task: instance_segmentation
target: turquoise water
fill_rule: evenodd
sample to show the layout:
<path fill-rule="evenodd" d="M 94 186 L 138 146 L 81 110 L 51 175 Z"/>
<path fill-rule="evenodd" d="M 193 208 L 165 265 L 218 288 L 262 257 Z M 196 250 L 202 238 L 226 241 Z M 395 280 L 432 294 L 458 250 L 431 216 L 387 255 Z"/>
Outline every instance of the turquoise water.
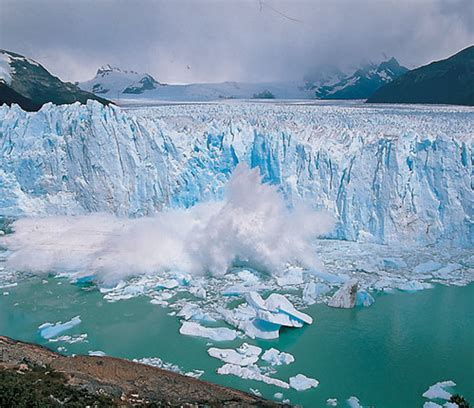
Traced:
<path fill-rule="evenodd" d="M 431 385 L 439 381 L 453 379 L 458 385 L 455 390 L 474 402 L 474 284 L 467 287 L 438 287 L 413 294 L 398 292 L 378 296 L 373 307 L 348 310 L 333 309 L 323 305 L 314 305 L 306 310 L 314 319 L 313 325 L 294 330 L 282 330 L 280 339 L 273 341 L 248 341 L 265 349 L 272 347 L 294 354 L 295 362 L 279 369 L 273 376 L 287 381 L 288 377 L 301 373 L 321 381 L 318 388 L 302 392 L 287 390 L 231 376 L 220 376 L 215 372 L 222 362 L 207 356 L 208 340 L 179 335 L 179 320 L 167 314 L 169 310 L 150 304 L 148 298 L 142 297 L 110 303 L 104 301 L 101 294 L 93 288 L 82 289 L 65 281 L 51 278 L 44 284 L 39 278 L 33 278 L 12 288 L 4 289 L 9 295 L 0 296 L 0 333 L 18 339 L 42 344 L 54 349 L 64 345 L 67 349 L 66 354 L 79 353 L 87 354 L 88 350 L 101 350 L 112 356 L 130 358 L 159 357 L 165 361 L 177 364 L 185 370 L 200 369 L 205 371 L 203 379 L 248 391 L 251 387 L 259 390 L 266 398 L 273 398 L 274 393 L 281 392 L 294 403 L 309 407 L 325 406 L 327 398 L 337 398 L 340 402 L 353 395 L 357 396 L 363 405 L 382 407 L 421 407 L 425 400 L 420 396 Z M 64 334 L 88 333 L 88 343 L 49 343 L 38 335 L 37 327 L 44 322 L 66 321 L 79 314 L 83 323 Z M 218 347 L 237 347 L 243 340 L 214 344 Z"/>

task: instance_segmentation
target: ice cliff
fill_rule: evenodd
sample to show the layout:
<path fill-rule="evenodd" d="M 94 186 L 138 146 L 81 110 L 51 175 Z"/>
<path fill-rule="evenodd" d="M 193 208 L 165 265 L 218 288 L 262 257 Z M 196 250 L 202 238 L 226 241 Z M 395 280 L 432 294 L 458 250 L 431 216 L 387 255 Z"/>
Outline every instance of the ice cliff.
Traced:
<path fill-rule="evenodd" d="M 170 106 L 136 109 L 126 109 L 90 102 L 86 105 L 44 106 L 38 113 L 27 113 L 16 107 L 0 106 L 0 215 L 10 216 L 107 212 L 123 216 L 148 215 L 167 207 L 189 207 L 200 201 L 221 197 L 223 186 L 238 163 L 242 161 L 259 168 L 264 181 L 278 185 L 290 204 L 301 199 L 318 209 L 325 208 L 335 214 L 339 222 L 331 236 L 343 239 L 384 243 L 415 241 L 421 243 L 440 241 L 466 246 L 473 244 L 473 171 L 474 109 L 458 107 L 379 107 L 234 103 Z"/>

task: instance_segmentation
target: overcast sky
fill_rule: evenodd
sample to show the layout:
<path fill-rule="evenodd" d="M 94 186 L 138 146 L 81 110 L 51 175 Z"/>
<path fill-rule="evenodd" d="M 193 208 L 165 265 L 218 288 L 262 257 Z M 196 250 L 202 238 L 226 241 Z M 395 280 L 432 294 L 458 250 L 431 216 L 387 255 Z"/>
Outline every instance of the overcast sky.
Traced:
<path fill-rule="evenodd" d="M 395 56 L 404 66 L 413 67 L 446 57 L 465 47 L 474 43 L 474 0 L 188 0 L 0 0 L 0 48 L 18 52 L 37 60 L 53 73 L 65 80 L 87 80 L 94 76 L 98 67 L 106 63 L 151 74 L 159 81 L 173 83 L 193 82 L 299 80 L 313 68 L 322 65 L 344 66 L 357 64 L 365 60 L 381 60 L 384 55 Z"/>

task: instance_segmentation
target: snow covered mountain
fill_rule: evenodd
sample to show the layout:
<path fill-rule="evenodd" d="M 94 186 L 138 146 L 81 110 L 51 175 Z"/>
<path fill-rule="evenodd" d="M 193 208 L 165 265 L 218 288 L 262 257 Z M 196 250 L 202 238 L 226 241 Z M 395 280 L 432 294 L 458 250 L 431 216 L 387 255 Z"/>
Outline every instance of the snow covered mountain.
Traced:
<path fill-rule="evenodd" d="M 346 77 L 333 85 L 325 85 L 316 89 L 315 93 L 318 98 L 325 99 L 367 99 L 378 89 L 382 86 L 392 81 L 407 72 L 407 68 L 400 66 L 398 62 L 394 57 L 379 64 L 370 63 L 356 70 L 353 74 Z"/>
<path fill-rule="evenodd" d="M 80 83 L 80 87 L 85 90 L 100 95 L 104 95 L 119 102 L 124 100 L 133 101 L 157 100 L 190 101 L 205 101 L 225 99 L 306 99 L 312 97 L 312 92 L 304 87 L 304 84 L 295 82 L 242 83 L 236 82 L 208 83 L 200 83 L 180 85 L 161 84 L 148 74 L 140 74 L 134 71 L 129 71 L 108 65 L 98 70 L 96 76 L 92 80 Z"/>
<path fill-rule="evenodd" d="M 200 201 L 220 197 L 224 185 L 239 161 L 259 168 L 264 181 L 278 185 L 290 203 L 301 199 L 315 207 L 328 209 L 339 220 L 333 236 L 344 239 L 383 242 L 430 242 L 445 240 L 452 244 L 473 245 L 472 192 L 474 110 L 465 108 L 420 106 L 411 108 L 310 105 L 231 103 L 200 105 L 179 105 L 127 110 L 90 102 L 86 105 L 55 106 L 48 104 L 37 113 L 29 114 L 16 107 L 0 106 L 0 215 L 71 214 L 103 211 L 125 216 L 147 215 L 166 207 L 189 207 Z"/>
<path fill-rule="evenodd" d="M 57 104 L 66 104 L 73 103 L 77 101 L 83 103 L 90 99 L 99 101 L 105 104 L 110 102 L 93 94 L 80 89 L 74 84 L 61 81 L 60 79 L 50 74 L 45 68 L 35 61 L 18 54 L 0 49 L 0 105 L 4 103 L 10 105 L 13 103 L 19 104 L 24 110 L 34 111 L 39 109 L 44 104 L 50 102 Z"/>
<path fill-rule="evenodd" d="M 80 87 L 85 90 L 97 94 L 105 94 L 111 97 L 116 97 L 120 94 L 143 94 L 144 92 L 156 89 L 162 85 L 149 74 L 143 74 L 130 70 L 123 70 L 117 67 L 107 65 L 98 69 L 96 76 L 91 80 L 81 83 Z"/>

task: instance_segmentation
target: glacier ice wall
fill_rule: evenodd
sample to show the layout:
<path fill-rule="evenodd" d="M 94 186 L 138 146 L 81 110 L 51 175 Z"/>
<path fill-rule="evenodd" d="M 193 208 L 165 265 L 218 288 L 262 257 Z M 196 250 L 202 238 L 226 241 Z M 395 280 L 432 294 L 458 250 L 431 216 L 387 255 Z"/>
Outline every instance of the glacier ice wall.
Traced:
<path fill-rule="evenodd" d="M 420 106 L 414 107 L 385 107 L 233 103 L 169 106 L 135 109 L 122 109 L 90 102 L 86 105 L 55 106 L 47 104 L 38 113 L 27 113 L 16 107 L 0 106 L 0 215 L 81 214 L 91 212 L 108 212 L 123 216 L 148 215 L 167 207 L 189 207 L 198 202 L 221 196 L 223 186 L 238 163 L 243 162 L 259 169 L 264 181 L 278 185 L 290 203 L 303 199 L 318 209 L 324 208 L 334 213 L 338 221 L 333 237 L 350 240 L 366 240 L 383 243 L 410 242 L 428 243 L 442 241 L 465 246 L 473 245 L 473 168 L 474 112 L 473 108 Z"/>

